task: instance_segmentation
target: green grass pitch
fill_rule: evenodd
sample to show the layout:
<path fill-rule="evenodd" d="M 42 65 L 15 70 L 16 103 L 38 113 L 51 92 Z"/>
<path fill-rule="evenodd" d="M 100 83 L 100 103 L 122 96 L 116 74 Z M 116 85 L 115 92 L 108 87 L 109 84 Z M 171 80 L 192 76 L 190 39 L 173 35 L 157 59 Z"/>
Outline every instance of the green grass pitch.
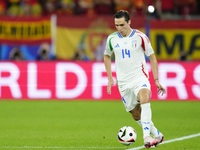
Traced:
<path fill-rule="evenodd" d="M 135 147 L 139 147 L 143 145 L 142 132 L 141 128 L 132 118 L 130 114 L 126 112 L 122 102 L 120 101 L 47 101 L 8 101 L 0 101 L 0 149 L 5 150 L 27 149 L 32 150 L 38 149 L 45 150 L 56 150 L 60 149 L 79 150 L 102 150 L 106 149 L 119 150 L 132 149 Z M 155 125 L 165 136 L 165 141 L 193 134 L 200 133 L 200 102 L 196 101 L 151 101 L 152 115 L 152 119 Z M 184 149 L 193 150 L 200 149 L 200 136 L 189 139 L 167 143 L 166 144 L 158 145 L 157 149 L 162 150 L 186 150 Z M 132 126 L 137 132 L 138 136 L 136 142 L 132 145 L 127 147 L 119 143 L 117 139 L 117 133 L 120 128 L 126 125 Z"/>

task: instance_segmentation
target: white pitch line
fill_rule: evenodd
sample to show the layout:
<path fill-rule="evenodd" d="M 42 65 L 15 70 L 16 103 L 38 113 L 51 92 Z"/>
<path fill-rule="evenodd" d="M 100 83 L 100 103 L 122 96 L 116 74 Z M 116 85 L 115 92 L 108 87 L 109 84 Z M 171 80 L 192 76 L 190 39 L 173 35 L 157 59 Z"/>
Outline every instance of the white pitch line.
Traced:
<path fill-rule="evenodd" d="M 59 146 L 51 147 L 35 146 L 0 146 L 0 149 L 3 149 L 1 148 L 6 149 L 70 149 L 68 148 L 73 149 L 81 149 L 79 148 L 84 149 L 116 149 L 116 148 L 120 149 L 124 149 L 124 147 L 57 147 Z M 165 141 L 160 144 L 172 143 L 171 142 L 179 141 L 192 138 L 200 136 L 200 133 L 195 134 L 191 135 L 178 138 L 170 140 Z M 137 150 L 145 148 L 143 147 L 145 146 L 141 146 L 137 147 L 128 149 L 126 150 Z"/>
<path fill-rule="evenodd" d="M 172 143 L 170 142 L 181 141 L 187 139 L 188 139 L 200 136 L 200 133 L 196 133 L 198 134 L 194 134 L 182 137 L 173 139 L 172 140 L 168 140 L 161 143 L 161 144 Z M 140 146 L 138 147 L 127 149 L 128 150 L 137 150 L 145 148 L 144 146 Z"/>

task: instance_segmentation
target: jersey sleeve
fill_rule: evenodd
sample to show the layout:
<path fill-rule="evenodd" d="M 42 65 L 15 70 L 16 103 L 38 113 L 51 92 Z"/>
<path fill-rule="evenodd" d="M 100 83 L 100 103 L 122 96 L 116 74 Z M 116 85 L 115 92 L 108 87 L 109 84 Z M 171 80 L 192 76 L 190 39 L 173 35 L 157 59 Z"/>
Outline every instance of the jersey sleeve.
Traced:
<path fill-rule="evenodd" d="M 142 41 L 142 45 L 141 45 L 146 55 L 149 56 L 154 53 L 153 49 L 151 45 L 151 43 L 148 37 L 143 33 L 137 30 L 136 29 L 136 34 L 137 32 L 138 36 L 140 36 Z"/>
<path fill-rule="evenodd" d="M 145 53 L 148 57 L 149 56 L 154 53 L 153 49 L 151 45 L 151 43 L 149 39 L 145 34 L 144 37 L 145 49 Z"/>
<path fill-rule="evenodd" d="M 113 52 L 112 42 L 111 44 L 112 37 L 110 36 L 108 36 L 106 43 L 106 45 L 104 55 L 108 55 L 111 56 Z"/>

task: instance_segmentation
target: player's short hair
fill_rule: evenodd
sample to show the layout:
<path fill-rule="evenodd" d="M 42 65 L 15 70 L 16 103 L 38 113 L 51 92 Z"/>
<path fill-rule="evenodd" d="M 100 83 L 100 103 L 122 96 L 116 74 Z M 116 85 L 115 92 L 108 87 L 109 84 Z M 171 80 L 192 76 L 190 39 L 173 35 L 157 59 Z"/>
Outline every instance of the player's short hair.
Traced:
<path fill-rule="evenodd" d="M 121 10 L 117 12 L 114 17 L 118 19 L 119 18 L 120 18 L 124 17 L 126 22 L 127 22 L 127 24 L 130 19 L 130 17 L 128 11 L 124 10 Z"/>

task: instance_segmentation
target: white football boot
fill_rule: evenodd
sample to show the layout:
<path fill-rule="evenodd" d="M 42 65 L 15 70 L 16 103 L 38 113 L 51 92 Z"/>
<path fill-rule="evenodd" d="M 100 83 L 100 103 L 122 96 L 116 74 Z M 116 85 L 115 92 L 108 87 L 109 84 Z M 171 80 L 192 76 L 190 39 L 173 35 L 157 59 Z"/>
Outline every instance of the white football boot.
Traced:
<path fill-rule="evenodd" d="M 159 133 L 159 136 L 154 138 L 156 141 L 157 139 L 159 143 L 162 143 L 164 141 L 164 137 L 162 133 Z"/>
<path fill-rule="evenodd" d="M 146 136 L 144 139 L 144 144 L 145 148 L 156 147 L 157 147 L 157 146 L 159 143 L 159 141 L 155 139 L 154 139 L 150 136 Z"/>

